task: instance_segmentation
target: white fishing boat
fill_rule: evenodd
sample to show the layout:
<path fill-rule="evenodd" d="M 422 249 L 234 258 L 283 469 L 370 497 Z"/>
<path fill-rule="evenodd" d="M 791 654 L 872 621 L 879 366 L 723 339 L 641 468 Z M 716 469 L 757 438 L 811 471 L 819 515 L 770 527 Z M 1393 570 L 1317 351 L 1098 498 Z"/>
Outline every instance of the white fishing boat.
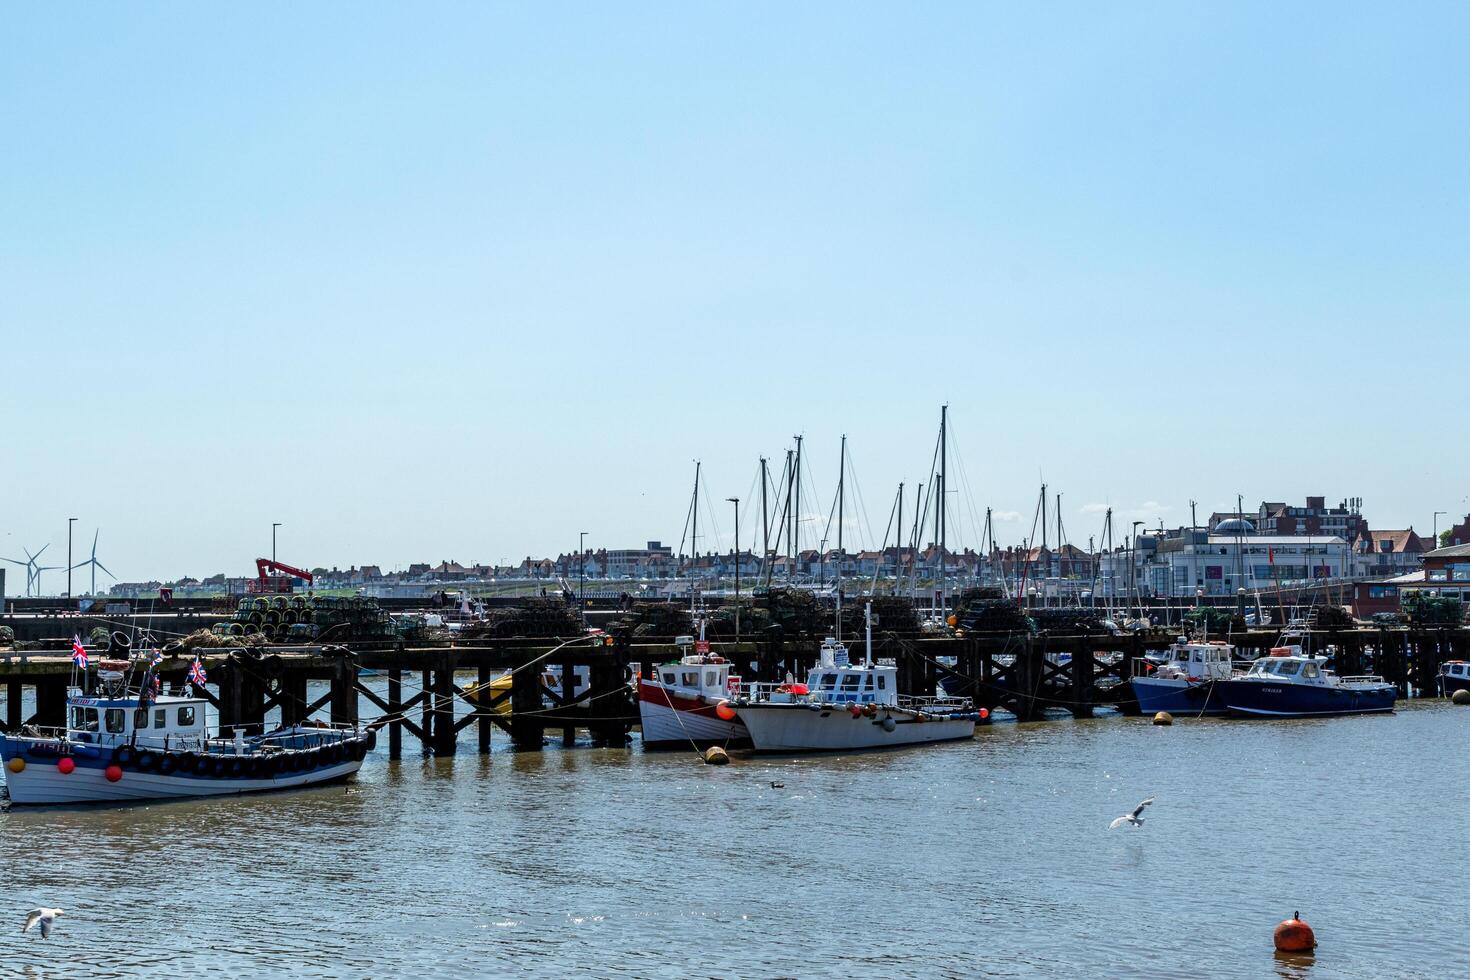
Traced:
<path fill-rule="evenodd" d="M 1142 713 L 1163 711 L 1199 714 L 1226 714 L 1227 706 L 1216 693 L 1216 682 L 1229 680 L 1235 675 L 1233 646 L 1222 641 L 1190 641 L 1181 636 L 1166 652 L 1163 662 L 1157 664 L 1147 658 L 1134 658 L 1130 683 Z"/>
<path fill-rule="evenodd" d="M 645 747 L 670 747 L 743 744 L 749 743 L 749 734 L 728 701 L 742 695 L 742 678 L 732 671 L 733 665 L 723 657 L 710 653 L 707 641 L 684 636 L 675 639 L 684 654 L 678 662 L 658 666 L 651 677 L 638 679 L 638 697 L 642 740 Z"/>
<path fill-rule="evenodd" d="M 305 786 L 342 780 L 356 773 L 375 740 L 375 732 L 308 722 L 252 736 L 237 726 L 229 739 L 211 735 L 206 723 L 207 699 L 152 693 L 146 672 L 137 692 L 126 690 L 126 664 L 103 663 L 94 692 L 74 692 L 68 697 L 67 726 L 60 729 L 27 728 L 0 736 L 6 788 L 12 804 L 100 803 L 237 794 Z"/>
<path fill-rule="evenodd" d="M 871 662 L 871 609 L 869 605 L 867 655 L 863 665 L 850 664 L 847 649 L 831 637 L 824 641 L 817 666 L 810 671 L 806 684 L 754 684 L 733 702 L 738 719 L 744 723 L 755 752 L 791 752 L 881 749 L 972 738 L 979 716 L 968 699 L 945 697 L 901 697 L 897 690 L 897 667 Z"/>

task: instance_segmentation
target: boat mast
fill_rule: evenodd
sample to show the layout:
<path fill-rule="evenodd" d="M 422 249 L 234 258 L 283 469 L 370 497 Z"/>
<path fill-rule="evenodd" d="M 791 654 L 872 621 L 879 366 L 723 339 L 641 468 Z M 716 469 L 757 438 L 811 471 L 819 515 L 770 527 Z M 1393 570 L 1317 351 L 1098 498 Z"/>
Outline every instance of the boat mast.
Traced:
<path fill-rule="evenodd" d="M 698 556 L 697 543 L 697 509 L 701 462 L 696 459 L 696 472 L 692 497 L 691 511 L 692 516 L 691 551 L 691 585 L 690 589 L 691 605 L 691 615 L 694 612 L 698 570 L 697 565 Z"/>
<path fill-rule="evenodd" d="M 770 560 L 769 533 L 769 524 L 767 500 L 767 482 L 768 478 L 766 457 L 760 456 L 761 481 L 762 546 L 762 570 L 764 570 L 765 563 Z"/>
<path fill-rule="evenodd" d="M 842 572 L 843 540 L 842 527 L 844 511 L 845 447 L 847 437 L 843 433 L 841 440 L 839 478 L 838 490 L 837 565 L 835 582 L 836 592 L 836 620 L 835 635 L 838 642 L 842 640 Z"/>
<path fill-rule="evenodd" d="M 795 460 L 793 476 L 794 480 L 794 506 L 792 516 L 792 535 L 791 539 L 793 564 L 793 576 L 800 555 L 799 542 L 801 475 L 801 466 L 803 437 L 797 434 L 796 438 Z"/>
<path fill-rule="evenodd" d="M 870 599 L 866 604 L 864 616 L 865 628 L 865 667 L 871 668 L 873 664 L 872 651 L 872 604 Z"/>
<path fill-rule="evenodd" d="M 916 602 L 917 596 L 917 578 L 918 570 L 917 565 L 918 543 L 920 538 L 921 524 L 920 508 L 923 496 L 924 486 L 922 482 L 917 485 L 915 500 L 915 517 L 911 539 L 911 561 L 909 578 L 911 596 Z"/>
<path fill-rule="evenodd" d="M 947 525 L 945 496 L 947 489 L 947 403 L 941 409 L 941 429 L 940 438 L 941 448 L 936 517 L 937 534 L 939 541 L 940 575 L 940 598 L 943 613 L 947 613 L 947 562 L 946 541 Z"/>
<path fill-rule="evenodd" d="M 903 548 L 902 535 L 902 522 L 904 515 L 903 498 L 904 484 L 901 480 L 898 489 L 898 499 L 895 523 L 895 585 L 894 594 L 898 595 L 898 577 L 901 573 L 901 556 Z"/>

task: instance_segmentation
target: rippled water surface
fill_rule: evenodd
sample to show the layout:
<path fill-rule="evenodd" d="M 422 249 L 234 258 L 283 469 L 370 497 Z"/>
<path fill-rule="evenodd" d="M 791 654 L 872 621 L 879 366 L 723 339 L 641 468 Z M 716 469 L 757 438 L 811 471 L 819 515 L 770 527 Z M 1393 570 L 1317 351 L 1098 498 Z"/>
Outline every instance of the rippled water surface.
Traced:
<path fill-rule="evenodd" d="M 0 974 L 34 976 L 428 976 L 1037 976 L 1448 977 L 1470 973 L 1464 840 L 1470 835 L 1463 761 L 1470 710 L 1418 703 L 1393 716 L 1300 722 L 1182 721 L 1169 729 L 1118 717 L 989 727 L 973 741 L 885 755 L 737 760 L 727 768 L 702 767 L 691 754 L 581 748 L 514 755 L 498 737 L 492 757 L 477 757 L 469 736 L 456 759 L 387 761 L 383 740 L 354 785 L 205 802 L 93 809 L 11 809 L 0 820 Z M 1272 955 L 1271 928 L 1297 908 L 1318 932 L 1318 955 L 1293 961 Z M 58 905 L 68 912 L 49 942 L 18 932 L 24 909 Z M 1108 822 L 1150 794 L 1158 798 L 1143 829 L 1108 831 Z"/>

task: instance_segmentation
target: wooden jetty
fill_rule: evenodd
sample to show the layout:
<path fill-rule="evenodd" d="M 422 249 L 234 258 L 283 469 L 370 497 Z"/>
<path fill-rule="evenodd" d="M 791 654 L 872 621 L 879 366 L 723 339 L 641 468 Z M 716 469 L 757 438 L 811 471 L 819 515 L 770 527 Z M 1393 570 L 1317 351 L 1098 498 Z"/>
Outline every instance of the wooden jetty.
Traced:
<path fill-rule="evenodd" d="M 166 657 L 158 669 L 165 684 L 181 690 L 195 652 L 200 656 L 210 679 L 202 694 L 218 709 L 221 727 L 259 730 L 273 710 L 286 725 L 321 716 L 337 724 L 363 724 L 386 730 L 390 757 L 401 757 L 405 733 L 427 754 L 454 755 L 462 732 L 474 727 L 479 752 L 489 752 L 494 729 L 504 730 L 518 750 L 540 750 L 548 733 L 559 733 L 569 745 L 576 730 L 587 730 L 595 744 L 624 745 L 639 716 L 630 680 L 679 655 L 672 640 L 603 635 L 569 639 L 507 639 L 411 646 L 384 641 L 342 646 L 274 646 L 202 649 Z M 874 657 L 895 661 L 901 694 L 934 694 L 941 681 L 949 694 L 973 698 L 979 707 L 1004 710 L 1026 723 L 1060 710 L 1078 718 L 1091 717 L 1099 705 L 1134 711 L 1129 681 L 1135 661 L 1174 642 L 1168 635 L 1108 635 L 992 634 L 945 638 L 888 634 L 874 636 Z M 1346 628 L 1311 630 L 1311 649 L 1321 651 L 1333 645 L 1339 674 L 1377 673 L 1398 687 L 1401 695 L 1435 696 L 1440 663 L 1470 657 L 1470 631 L 1463 629 Z M 2 729 L 13 732 L 25 725 L 62 727 L 73 668 L 67 651 L 24 652 L 0 649 L 0 689 L 5 695 Z M 818 658 L 819 640 L 782 638 L 779 628 L 752 642 L 711 644 L 713 649 L 735 662 L 747 681 L 803 677 Z M 1257 631 L 1229 638 L 1239 650 L 1263 653 L 1280 639 L 1276 631 Z M 543 682 L 548 665 L 589 680 L 580 696 L 569 683 L 566 696 Z M 467 672 L 486 687 L 471 701 L 460 681 Z M 510 690 L 491 693 L 487 681 L 511 671 Z M 326 686 L 313 700 L 307 694 L 312 681 Z"/>

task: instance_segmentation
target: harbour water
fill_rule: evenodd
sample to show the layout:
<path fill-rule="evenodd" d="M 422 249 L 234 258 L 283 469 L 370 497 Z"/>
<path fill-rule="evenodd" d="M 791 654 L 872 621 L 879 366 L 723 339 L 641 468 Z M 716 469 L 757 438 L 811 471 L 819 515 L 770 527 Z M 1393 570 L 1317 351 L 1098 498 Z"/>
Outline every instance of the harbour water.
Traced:
<path fill-rule="evenodd" d="M 389 762 L 381 743 L 353 785 L 224 800 L 109 808 L 13 809 L 0 815 L 0 893 L 12 924 L 0 930 L 0 974 L 41 977 L 224 976 L 812 976 L 1443 977 L 1464 974 L 1470 960 L 1469 885 L 1461 863 L 1470 795 L 1459 760 L 1470 711 L 1438 702 L 1410 704 L 1392 716 L 1285 722 L 1182 720 L 1168 729 L 1121 717 L 989 726 L 974 741 L 886 754 L 772 759 L 741 757 L 724 769 L 700 765 L 692 754 L 586 748 L 514 754 L 497 738 L 494 755 Z M 1272 926 L 1298 909 L 1319 936 L 1316 956 L 1278 959 L 1271 947 Z M 68 910 L 50 941 L 18 931 L 25 910 L 40 904 Z M 1109 831 L 1108 821 L 1154 795 L 1144 828 Z"/>

